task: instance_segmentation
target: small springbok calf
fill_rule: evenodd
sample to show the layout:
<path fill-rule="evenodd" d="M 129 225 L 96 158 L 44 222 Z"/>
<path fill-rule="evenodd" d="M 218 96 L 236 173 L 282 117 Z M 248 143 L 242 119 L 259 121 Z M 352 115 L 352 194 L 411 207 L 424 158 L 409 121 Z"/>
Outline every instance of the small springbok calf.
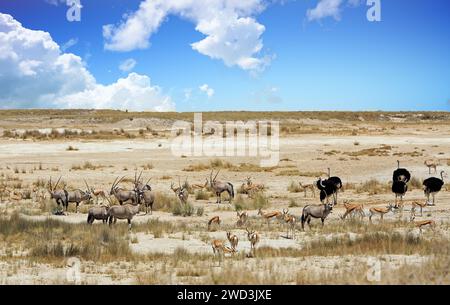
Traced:
<path fill-rule="evenodd" d="M 258 211 L 258 215 L 261 215 L 267 222 L 269 228 L 269 223 L 271 219 L 279 219 L 282 217 L 282 213 L 279 211 L 264 212 L 261 208 Z"/>
<path fill-rule="evenodd" d="M 320 218 L 322 223 L 322 227 L 324 226 L 324 222 L 327 217 L 332 211 L 333 207 L 333 203 L 324 203 L 326 204 L 312 205 L 308 205 L 303 208 L 301 219 L 302 229 L 303 231 L 305 222 L 307 223 L 310 228 L 311 228 L 310 223 L 312 218 Z"/>
<path fill-rule="evenodd" d="M 231 253 L 232 255 L 237 252 L 235 248 L 231 247 L 231 248 L 224 245 L 222 240 L 213 240 L 211 243 L 214 256 L 215 258 L 217 254 L 218 255 L 220 260 L 222 259 L 225 253 Z"/>
<path fill-rule="evenodd" d="M 307 195 L 307 190 L 309 189 L 311 192 L 313 196 L 314 199 L 315 197 L 315 186 L 312 184 L 301 184 L 303 183 L 299 181 L 299 183 L 298 181 L 300 187 L 303 191 L 304 193 L 304 197 L 308 196 Z"/>
<path fill-rule="evenodd" d="M 230 233 L 232 232 L 227 231 L 227 238 L 232 248 L 235 249 L 237 248 L 239 240 L 237 236 L 237 235 Z"/>
<path fill-rule="evenodd" d="M 438 161 L 430 159 L 425 161 L 424 160 L 424 165 L 426 165 L 427 166 L 429 170 L 429 174 L 431 174 L 431 168 L 435 169 L 434 170 L 434 173 L 438 172 L 437 171 L 437 166 L 440 165 Z"/>
<path fill-rule="evenodd" d="M 372 224 L 372 220 L 371 220 L 373 215 L 380 215 L 380 220 L 383 221 L 383 219 L 384 215 L 392 211 L 394 207 L 393 206 L 390 202 L 389 206 L 385 207 L 373 207 L 369 209 L 369 220 Z"/>
<path fill-rule="evenodd" d="M 245 225 L 248 219 L 248 216 L 247 212 L 244 211 L 240 213 L 239 211 L 236 211 L 238 220 L 237 221 L 236 226 L 241 227 Z"/>
<path fill-rule="evenodd" d="M 219 216 L 215 216 L 211 218 L 208 222 L 208 227 L 207 225 L 208 231 L 210 231 L 212 225 L 215 225 L 219 226 L 221 222 L 221 221 Z"/>
<path fill-rule="evenodd" d="M 91 194 L 95 197 L 97 206 L 99 203 L 99 198 L 105 198 L 107 193 L 107 192 L 101 189 L 91 189 Z"/>
<path fill-rule="evenodd" d="M 259 233 L 253 230 L 248 230 L 250 229 L 246 228 L 248 240 L 250 241 L 251 247 L 251 253 L 253 254 L 256 248 L 256 246 L 259 242 L 260 241 L 260 237 Z"/>
<path fill-rule="evenodd" d="M 342 219 L 344 220 L 349 214 L 359 214 L 362 219 L 365 215 L 363 207 L 363 204 L 349 203 L 346 199 L 343 204 L 346 210 L 346 211 L 341 218 Z"/>
<path fill-rule="evenodd" d="M 418 206 L 420 209 L 420 216 L 423 216 L 423 208 L 427 206 L 427 202 L 423 202 L 423 203 L 417 201 L 413 201 L 412 204 L 411 210 L 411 214 L 414 214 L 415 216 L 415 211 Z"/>
<path fill-rule="evenodd" d="M 295 227 L 297 222 L 297 218 L 289 214 L 289 209 L 285 210 L 283 208 L 283 218 L 287 226 L 287 238 L 289 238 L 289 230 L 290 232 L 291 230 L 293 239 L 295 239 Z"/>
<path fill-rule="evenodd" d="M 436 224 L 434 220 L 430 220 L 414 221 L 415 217 L 416 216 L 412 216 L 410 220 L 415 226 L 415 227 L 419 228 L 421 234 L 422 232 L 422 228 L 427 225 L 430 226 L 433 231 L 435 230 Z"/>

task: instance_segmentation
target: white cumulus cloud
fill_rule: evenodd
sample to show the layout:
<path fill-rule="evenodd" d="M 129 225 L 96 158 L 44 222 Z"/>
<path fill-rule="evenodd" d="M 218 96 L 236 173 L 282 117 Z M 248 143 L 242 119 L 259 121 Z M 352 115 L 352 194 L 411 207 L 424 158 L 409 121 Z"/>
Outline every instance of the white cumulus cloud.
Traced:
<path fill-rule="evenodd" d="M 162 95 L 161 90 L 158 86 L 152 86 L 150 79 L 148 76 L 131 73 L 126 78 L 122 78 L 110 85 L 97 85 L 93 88 L 69 95 L 64 96 L 57 100 L 57 103 L 65 105 L 69 108 L 92 108 L 92 104 L 95 103 L 95 108 L 102 109 L 110 108 L 115 109 L 149 110 L 160 111 L 171 111 L 175 109 L 170 97 Z"/>
<path fill-rule="evenodd" d="M 128 15 L 117 25 L 108 24 L 103 27 L 103 35 L 105 39 L 105 48 L 114 51 L 128 51 L 147 48 L 150 44 L 150 38 L 159 28 L 169 15 L 177 15 L 194 23 L 197 31 L 205 35 L 204 39 L 191 44 L 192 48 L 202 54 L 215 59 L 220 59 L 228 66 L 237 66 L 245 70 L 254 71 L 261 71 L 270 64 L 271 56 L 264 56 L 260 54 L 263 47 L 262 35 L 265 30 L 265 26 L 255 21 L 255 16 L 263 11 L 266 5 L 266 0 L 248 0 L 244 1 L 234 0 L 145 0 L 140 3 L 139 9 L 133 13 Z"/>
<path fill-rule="evenodd" d="M 78 38 L 72 38 L 70 39 L 61 46 L 61 49 L 63 52 L 70 48 L 78 43 Z"/>
<path fill-rule="evenodd" d="M 328 17 L 332 17 L 336 20 L 340 20 L 341 16 L 341 9 L 340 7 L 343 1 L 344 0 L 320 0 L 315 8 L 307 10 L 307 15 L 308 21 L 320 20 L 320 19 Z"/>
<path fill-rule="evenodd" d="M 137 63 L 135 59 L 130 58 L 120 63 L 119 68 L 121 71 L 126 72 L 130 71 L 135 67 Z"/>
<path fill-rule="evenodd" d="M 215 93 L 214 89 L 210 87 L 209 86 L 208 84 L 204 84 L 199 87 L 200 91 L 204 92 L 208 97 L 209 98 L 211 98 Z"/>
<path fill-rule="evenodd" d="M 96 80 L 88 70 L 80 57 L 71 53 L 63 53 L 58 44 L 54 42 L 49 33 L 25 28 L 10 15 L 0 13 L 0 108 L 83 108 L 108 108 L 138 110 L 174 110 L 175 106 L 171 101 L 170 97 L 163 95 L 159 87 L 151 84 L 149 77 L 132 73 L 127 77 L 109 85 L 98 84 Z"/>

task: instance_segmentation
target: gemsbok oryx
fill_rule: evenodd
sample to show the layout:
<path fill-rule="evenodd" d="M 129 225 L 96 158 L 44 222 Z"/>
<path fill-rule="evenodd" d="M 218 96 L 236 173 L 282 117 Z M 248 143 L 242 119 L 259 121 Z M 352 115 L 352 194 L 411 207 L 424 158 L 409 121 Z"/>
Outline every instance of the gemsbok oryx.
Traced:
<path fill-rule="evenodd" d="M 131 230 L 131 221 L 135 215 L 139 214 L 139 204 L 127 204 L 123 205 L 115 205 L 110 207 L 108 211 L 108 217 L 109 225 L 111 226 L 113 222 L 116 223 L 117 219 L 127 219 L 128 223 L 129 230 Z"/>
<path fill-rule="evenodd" d="M 75 203 L 76 205 L 76 213 L 78 213 L 78 207 L 81 202 L 86 201 L 90 201 L 92 197 L 91 193 L 91 189 L 85 180 L 84 181 L 87 189 L 84 191 L 80 189 L 77 189 L 73 191 L 68 191 L 67 190 L 66 195 L 67 193 L 66 202 L 66 208 L 70 202 L 71 203 Z M 67 207 L 66 209 L 67 212 Z"/>
<path fill-rule="evenodd" d="M 96 206 L 89 209 L 88 213 L 87 222 L 88 224 L 92 224 L 94 221 L 95 220 L 102 220 L 104 224 L 107 222 L 108 218 L 108 214 L 109 206 L 105 206 L 104 205 L 100 206 Z"/>
<path fill-rule="evenodd" d="M 189 193 L 187 188 L 183 186 L 182 187 L 179 181 L 179 187 L 175 187 L 173 182 L 172 182 L 170 187 L 180 201 L 181 203 L 186 204 L 188 200 L 189 196 Z"/>
<path fill-rule="evenodd" d="M 150 190 L 141 190 L 143 191 L 138 191 L 139 201 L 140 202 L 145 205 L 145 215 L 149 214 L 148 213 L 148 209 L 150 206 L 150 213 L 151 215 L 153 211 L 153 207 L 155 200 L 155 194 Z"/>
<path fill-rule="evenodd" d="M 312 218 L 320 218 L 322 223 L 322 227 L 324 226 L 324 222 L 328 215 L 332 212 L 333 206 L 333 204 L 332 204 L 324 203 L 326 204 L 314 205 L 308 205 L 303 208 L 301 219 L 302 229 L 303 231 L 305 222 L 310 226 L 310 222 Z"/>
<path fill-rule="evenodd" d="M 68 192 L 63 189 L 58 189 L 57 191 L 57 188 L 61 180 L 61 176 L 58 180 L 57 182 L 53 187 L 51 176 L 50 179 L 48 183 L 48 191 L 50 195 L 50 198 L 55 200 L 59 208 L 60 204 L 61 205 L 66 208 L 66 212 L 67 210 L 66 202 L 67 200 L 67 193 Z"/>
<path fill-rule="evenodd" d="M 209 179 L 210 186 L 215 194 L 217 198 L 216 203 L 221 203 L 221 195 L 223 192 L 227 192 L 229 196 L 229 201 L 231 204 L 231 201 L 234 197 L 235 194 L 233 185 L 229 182 L 227 182 L 217 181 L 216 179 L 220 171 L 220 169 L 213 178 L 213 171 L 212 169 L 210 176 L 210 181 Z"/>
<path fill-rule="evenodd" d="M 120 205 L 121 205 L 126 202 L 131 201 L 132 205 L 133 204 L 137 203 L 138 199 L 137 193 L 136 190 L 126 190 L 118 186 L 119 183 L 122 182 L 125 177 L 124 175 L 122 178 L 117 177 L 114 181 L 111 187 L 110 194 L 111 195 L 112 195 L 116 198 Z M 135 183 L 136 185 L 136 179 L 135 181 L 134 185 Z"/>

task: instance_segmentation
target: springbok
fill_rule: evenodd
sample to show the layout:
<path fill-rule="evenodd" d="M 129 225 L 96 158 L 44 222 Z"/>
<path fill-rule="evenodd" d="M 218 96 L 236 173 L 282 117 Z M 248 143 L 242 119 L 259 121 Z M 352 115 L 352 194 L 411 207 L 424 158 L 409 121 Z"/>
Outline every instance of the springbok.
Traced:
<path fill-rule="evenodd" d="M 346 211 L 342 217 L 340 218 L 344 220 L 348 214 L 354 214 L 358 213 L 362 219 L 365 215 L 362 202 L 361 204 L 350 203 L 346 200 L 345 199 L 343 204 L 346 210 Z"/>
<path fill-rule="evenodd" d="M 56 190 L 61 180 L 61 176 L 58 180 L 57 182 L 53 187 L 51 176 L 50 179 L 48 183 L 48 190 L 51 199 L 55 199 L 56 202 L 58 206 L 58 208 L 61 204 L 64 208 L 67 198 L 67 193 L 66 191 L 62 189 Z M 66 212 L 67 210 L 67 205 L 66 207 Z"/>
<path fill-rule="evenodd" d="M 259 233 L 253 230 L 248 230 L 250 229 L 246 228 L 248 240 L 250 241 L 251 247 L 251 251 L 253 254 L 256 248 L 256 245 L 259 243 L 260 239 Z"/>
<path fill-rule="evenodd" d="M 287 226 L 287 236 L 285 237 L 289 238 L 289 232 L 290 230 L 293 234 L 293 239 L 295 239 L 295 227 L 297 222 L 297 218 L 296 217 L 289 214 L 289 209 L 283 209 L 283 219 L 285 222 Z"/>
<path fill-rule="evenodd" d="M 422 228 L 427 225 L 430 226 L 433 231 L 435 230 L 436 224 L 434 220 L 430 220 L 414 221 L 415 217 L 416 216 L 412 216 L 410 220 L 415 226 L 415 227 L 419 228 L 421 234 L 422 232 Z"/>
<path fill-rule="evenodd" d="M 219 226 L 221 222 L 220 218 L 219 216 L 215 216 L 213 217 L 208 221 L 208 225 L 207 226 L 209 232 L 210 230 L 212 225 L 216 225 Z"/>
<path fill-rule="evenodd" d="M 426 165 L 427 166 L 429 170 L 429 174 L 431 174 L 431 168 L 435 169 L 434 170 L 434 173 L 438 172 L 437 171 L 437 166 L 440 165 L 438 161 L 430 159 L 425 161 L 424 160 L 424 165 Z"/>
<path fill-rule="evenodd" d="M 213 173 L 212 169 L 210 176 L 210 181 L 209 179 L 210 186 L 216 195 L 217 198 L 216 203 L 221 203 L 221 194 L 226 191 L 229 195 L 229 201 L 231 204 L 231 201 L 234 197 L 234 189 L 233 185 L 229 182 L 226 182 L 216 181 L 216 179 L 220 171 L 220 170 L 217 172 L 214 178 L 212 177 Z"/>
<path fill-rule="evenodd" d="M 95 197 L 96 201 L 97 206 L 98 204 L 99 198 L 106 198 L 106 192 L 104 190 L 100 189 L 91 189 L 91 194 Z"/>
<path fill-rule="evenodd" d="M 254 196 L 252 195 L 258 192 L 264 191 L 265 187 L 263 184 L 254 184 L 251 179 L 251 177 L 246 177 L 245 181 L 246 182 L 242 184 L 242 187 L 243 193 L 247 194 L 250 197 Z"/>
<path fill-rule="evenodd" d="M 380 220 L 383 221 L 383 216 L 393 210 L 393 206 L 390 202 L 389 206 L 385 207 L 373 207 L 369 209 L 369 221 L 372 222 L 372 220 L 371 220 L 373 215 L 380 215 Z"/>
<path fill-rule="evenodd" d="M 132 204 L 135 204 L 137 202 L 138 198 L 136 190 L 131 190 L 133 191 L 126 190 L 118 186 L 119 183 L 122 182 L 125 177 L 124 175 L 122 178 L 117 177 L 114 181 L 111 187 L 110 194 L 110 195 L 114 195 L 115 199 L 116 198 L 120 205 L 121 205 L 126 202 L 131 201 Z M 136 181 L 135 179 L 135 183 L 136 185 Z"/>
<path fill-rule="evenodd" d="M 238 235 L 233 234 L 229 231 L 227 231 L 226 234 L 227 234 L 227 238 L 232 248 L 235 249 L 237 248 L 239 240 L 237 236 Z"/>
<path fill-rule="evenodd" d="M 308 196 L 307 195 L 307 190 L 309 189 L 311 192 L 313 196 L 314 199 L 315 197 L 315 186 L 312 184 L 301 184 L 303 183 L 299 181 L 299 183 L 298 181 L 300 187 L 304 192 L 304 197 Z"/>
<path fill-rule="evenodd" d="M 215 258 L 218 253 L 219 257 L 219 260 L 221 260 L 225 253 L 231 253 L 232 255 L 237 252 L 235 248 L 231 247 L 231 248 L 224 245 L 223 242 L 223 241 L 215 239 L 211 243 L 214 256 Z"/>
<path fill-rule="evenodd" d="M 78 207 L 81 202 L 86 201 L 90 201 L 92 197 L 91 193 L 91 189 L 85 180 L 84 181 L 87 189 L 85 191 L 78 189 L 77 189 L 73 191 L 66 191 L 67 196 L 66 199 L 66 210 L 67 212 L 67 207 L 69 203 L 76 203 L 76 213 L 78 213 Z"/>
<path fill-rule="evenodd" d="M 267 222 L 269 228 L 269 222 L 272 219 L 280 219 L 282 215 L 283 214 L 279 211 L 264 212 L 261 208 L 258 211 L 258 215 L 261 215 Z"/>
<path fill-rule="evenodd" d="M 420 216 L 423 216 L 423 208 L 427 206 L 427 202 L 423 202 L 423 203 L 417 201 L 413 201 L 412 204 L 411 210 L 411 214 L 414 214 L 415 216 L 415 211 L 418 206 L 420 209 Z"/>
<path fill-rule="evenodd" d="M 244 211 L 240 213 L 241 212 L 237 211 L 237 215 L 238 221 L 237 219 L 236 225 L 239 227 L 241 227 L 245 225 L 248 219 L 248 215 L 247 212 Z"/>
<path fill-rule="evenodd" d="M 301 219 L 302 229 L 303 231 L 305 222 L 310 226 L 311 217 L 312 218 L 320 218 L 322 223 L 322 227 L 324 226 L 324 222 L 327 217 L 332 211 L 333 207 L 333 206 L 332 202 L 331 204 L 325 203 L 326 204 L 314 205 L 308 205 L 303 208 Z"/>

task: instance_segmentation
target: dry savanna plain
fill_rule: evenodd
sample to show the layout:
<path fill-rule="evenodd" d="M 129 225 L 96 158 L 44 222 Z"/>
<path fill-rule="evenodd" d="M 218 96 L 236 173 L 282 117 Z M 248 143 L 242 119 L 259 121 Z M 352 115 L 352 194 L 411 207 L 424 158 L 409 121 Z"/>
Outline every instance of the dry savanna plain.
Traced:
<path fill-rule="evenodd" d="M 77 110 L 58 111 L 46 110 L 24 111 L 0 111 L 0 284 L 232 284 L 450 284 L 450 187 L 447 183 L 436 195 L 436 205 L 412 210 L 412 202 L 425 203 L 422 181 L 432 176 L 440 178 L 441 171 L 450 172 L 450 113 L 440 112 L 231 112 L 203 113 L 203 120 L 275 120 L 280 122 L 280 160 L 276 166 L 262 168 L 256 157 L 206 157 L 174 156 L 171 151 L 171 128 L 175 120 L 193 121 L 194 113 L 143 113 Z M 110 225 L 97 220 L 91 225 L 87 224 L 88 210 L 94 206 L 119 204 L 109 193 L 115 178 L 125 176 L 118 186 L 132 190 L 135 174 L 141 172 L 144 183 L 149 179 L 154 197 L 153 213 L 145 214 L 145 206 L 132 218 L 130 231 L 126 219 Z M 302 230 L 300 220 L 304 206 L 320 204 L 319 190 L 305 187 L 316 182 L 319 176 L 326 180 L 328 167 L 332 176 L 339 176 L 343 183 L 337 202 L 322 228 L 320 219 L 314 219 Z M 62 176 L 59 187 L 70 191 L 90 188 L 104 191 L 107 198 L 99 195 L 81 203 L 76 213 L 74 203 L 69 203 L 68 212 L 55 216 L 58 207 L 48 190 L 49 179 L 54 183 Z M 401 207 L 386 213 L 382 222 L 377 214 L 369 221 L 369 208 L 385 208 L 396 200 L 391 188 L 393 170 L 397 169 L 397 159 L 412 175 Z M 235 198 L 229 203 L 225 192 L 219 205 L 209 186 L 202 188 L 212 169 L 221 171 L 216 179 L 234 184 Z M 237 252 L 214 255 L 211 243 L 217 239 L 230 249 L 226 231 L 238 237 Z M 286 211 L 298 221 L 294 225 L 295 236 L 281 216 L 268 221 L 258 213 L 260 208 L 265 212 Z M 354 213 L 343 219 L 345 211 L 344 203 L 362 204 L 364 217 Z M 187 182 L 188 202 L 182 203 L 172 189 Z M 258 232 L 259 241 L 252 250 L 246 229 Z M 238 223 L 237 212 L 247 212 L 248 218 L 242 223 Z M 435 225 L 418 228 L 417 223 L 431 219 Z M 221 219 L 220 224 L 206 225 L 215 215 Z M 425 165 L 427 160 L 436 164 L 436 170 Z M 253 188 L 246 186 L 246 177 L 251 177 Z"/>

